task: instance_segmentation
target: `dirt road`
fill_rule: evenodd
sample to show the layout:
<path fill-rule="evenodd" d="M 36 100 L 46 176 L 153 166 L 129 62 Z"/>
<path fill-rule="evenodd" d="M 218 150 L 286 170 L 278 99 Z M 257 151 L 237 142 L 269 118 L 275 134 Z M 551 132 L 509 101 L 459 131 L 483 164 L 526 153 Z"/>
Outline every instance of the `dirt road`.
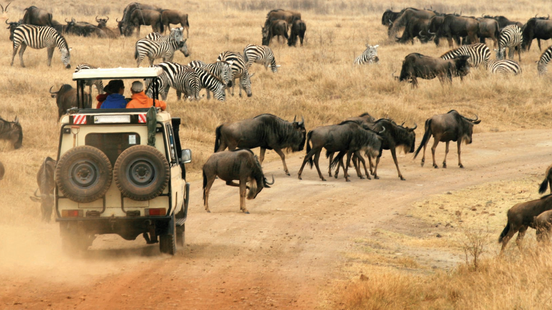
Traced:
<path fill-rule="evenodd" d="M 116 236 L 100 236 L 82 259 L 72 259 L 61 254 L 57 224 L 41 224 L 37 222 L 23 226 L 2 227 L 0 243 L 0 309 L 176 309 L 184 306 L 188 309 L 312 309 L 321 305 L 330 281 L 344 276 L 339 272 L 343 257 L 357 237 L 367 237 L 375 226 L 403 213 L 414 202 L 432 195 L 493 181 L 521 178 L 531 173 L 543 173 L 552 158 L 552 132 L 532 131 L 475 134 L 473 145 L 463 146 L 462 160 L 466 169 L 457 168 L 456 145 L 451 145 L 447 169 L 431 169 L 431 155 L 428 149 L 425 168 L 420 167 L 419 158 L 414 161 L 411 154 L 399 158 L 400 168 L 407 181 L 400 181 L 388 152 L 384 153 L 379 172 L 380 180 L 359 180 L 355 175 L 348 184 L 342 178 L 320 181 L 315 170 L 305 169 L 302 182 L 297 179 L 296 173 L 302 161 L 303 154 L 289 154 L 287 164 L 294 173 L 290 178 L 284 175 L 280 160 L 275 160 L 264 165 L 265 174 L 274 174 L 276 182 L 273 188 L 265 189 L 255 200 L 246 202 L 251 214 L 240 214 L 238 190 L 216 181 L 211 193 L 211 214 L 204 212 L 201 197 L 201 181 L 193 182 L 189 220 L 186 227 L 186 248 L 173 257 L 159 254 L 157 245 L 148 246 L 141 237 L 131 243 Z M 442 163 L 444 144 L 437 148 L 438 163 Z M 326 168 L 327 160 L 320 162 Z"/>

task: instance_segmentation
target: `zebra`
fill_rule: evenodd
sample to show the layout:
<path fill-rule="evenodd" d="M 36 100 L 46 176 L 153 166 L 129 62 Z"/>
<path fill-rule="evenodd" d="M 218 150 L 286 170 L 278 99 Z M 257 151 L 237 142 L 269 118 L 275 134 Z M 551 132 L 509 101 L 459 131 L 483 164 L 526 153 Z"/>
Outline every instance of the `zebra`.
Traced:
<path fill-rule="evenodd" d="M 497 59 L 505 59 L 506 48 L 509 48 L 508 54 L 508 58 L 512 59 L 514 58 L 515 48 L 518 51 L 519 61 L 521 61 L 521 46 L 523 39 L 522 32 L 520 27 L 516 25 L 508 25 L 502 29 L 499 38 L 498 43 L 499 47 L 497 51 Z"/>
<path fill-rule="evenodd" d="M 447 52 L 439 57 L 445 60 L 452 59 L 462 55 L 469 56 L 468 63 L 471 67 L 476 67 L 480 65 L 489 61 L 491 54 L 490 49 L 483 43 L 479 43 L 471 45 L 465 45 Z"/>
<path fill-rule="evenodd" d="M 158 32 L 153 32 L 149 34 L 143 39 L 147 39 L 153 41 L 165 41 L 169 39 L 170 35 L 170 34 L 166 36 L 162 35 Z M 170 33 L 176 32 L 175 33 L 175 40 L 178 41 L 182 41 L 183 39 L 183 27 L 179 27 L 181 28 L 172 28 L 170 29 Z"/>
<path fill-rule="evenodd" d="M 240 81 L 239 95 L 241 98 L 241 90 L 243 89 L 246 93 L 248 97 L 251 97 L 252 95 L 250 78 L 255 74 L 249 75 L 244 57 L 240 54 L 235 52 L 225 51 L 218 56 L 217 61 L 224 61 L 231 62 L 231 67 L 233 76 L 232 95 L 233 97 L 234 93 L 235 79 L 239 77 Z"/>
<path fill-rule="evenodd" d="M 92 80 L 85 80 L 85 85 L 90 87 L 89 88 L 89 94 L 92 94 L 92 85 L 95 85 L 99 95 L 104 93 L 103 87 L 104 89 L 103 83 L 101 79 L 94 79 Z M 75 72 L 79 72 L 80 70 L 91 69 L 97 69 L 98 67 L 85 63 L 83 63 L 78 65 L 75 69 Z"/>
<path fill-rule="evenodd" d="M 488 62 L 487 64 L 487 68 L 492 74 L 503 73 L 512 73 L 515 75 L 520 74 L 522 71 L 520 65 L 516 62 L 512 60 L 507 60 L 501 59 L 499 60 L 493 60 Z"/>
<path fill-rule="evenodd" d="M 552 46 L 550 46 L 542 53 L 538 62 L 537 63 L 537 67 L 539 75 L 543 75 L 546 73 L 548 64 L 552 58 Z"/>
<path fill-rule="evenodd" d="M 232 78 L 233 79 L 231 67 L 232 61 L 228 62 L 224 61 L 218 61 L 211 64 L 207 64 L 198 60 L 196 60 L 189 63 L 188 66 L 195 68 L 202 68 L 211 74 L 227 87 L 231 87 L 233 84 Z M 207 99 L 210 99 L 210 92 L 207 88 Z"/>
<path fill-rule="evenodd" d="M 184 93 L 186 99 L 199 100 L 200 81 L 197 72 L 191 68 L 191 67 L 172 62 L 163 62 L 155 66 L 163 68 L 164 73 L 159 76 L 159 92 L 163 100 L 166 100 L 167 94 L 170 87 L 177 89 L 177 97 L 179 101 L 181 98 L 181 94 Z M 150 86 L 151 82 L 148 86 L 147 94 L 150 95 L 153 91 Z"/>
<path fill-rule="evenodd" d="M 379 59 L 377 55 L 377 49 L 380 45 L 371 46 L 367 44 L 366 45 L 366 50 L 359 56 L 355 59 L 354 64 L 355 65 L 360 65 L 376 63 L 380 60 Z"/>
<path fill-rule="evenodd" d="M 135 53 L 134 57 L 137 61 L 138 68 L 145 55 L 149 57 L 150 62 L 150 66 L 153 66 L 154 59 L 159 58 L 163 58 L 163 62 L 172 61 L 175 51 L 180 50 L 187 58 L 189 55 L 188 49 L 186 44 L 187 38 L 182 41 L 178 41 L 178 32 L 171 28 L 171 33 L 168 38 L 158 41 L 154 41 L 147 39 L 141 39 L 136 42 L 135 49 Z M 180 30 L 180 37 L 182 34 L 180 28 L 176 28 Z"/>
<path fill-rule="evenodd" d="M 27 47 L 28 46 L 35 49 L 47 48 L 48 60 L 47 65 L 51 67 L 51 61 L 55 47 L 57 46 L 61 53 L 61 59 L 66 69 L 70 69 L 70 52 L 71 48 L 69 48 L 67 42 L 64 37 L 53 28 L 48 26 L 38 26 L 26 24 L 23 24 L 14 29 L 13 36 L 13 51 L 12 60 L 10 65 L 13 66 L 15 55 L 20 47 L 19 54 L 21 67 L 25 67 L 23 60 L 23 55 Z"/>
<path fill-rule="evenodd" d="M 253 63 L 257 63 L 265 65 L 265 71 L 269 66 L 273 73 L 277 73 L 279 65 L 276 65 L 275 57 L 271 49 L 267 46 L 262 46 L 250 44 L 243 49 L 244 55 L 244 59 L 246 63 L 248 69 Z"/>

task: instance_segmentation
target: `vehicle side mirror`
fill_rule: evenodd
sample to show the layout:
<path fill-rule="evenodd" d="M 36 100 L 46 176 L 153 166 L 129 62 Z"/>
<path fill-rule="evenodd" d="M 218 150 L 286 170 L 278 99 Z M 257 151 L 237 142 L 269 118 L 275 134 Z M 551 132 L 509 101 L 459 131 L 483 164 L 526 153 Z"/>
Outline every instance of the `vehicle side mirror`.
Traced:
<path fill-rule="evenodd" d="M 182 151 L 181 162 L 187 164 L 185 163 L 190 163 L 192 160 L 192 151 L 189 149 L 182 149 Z"/>

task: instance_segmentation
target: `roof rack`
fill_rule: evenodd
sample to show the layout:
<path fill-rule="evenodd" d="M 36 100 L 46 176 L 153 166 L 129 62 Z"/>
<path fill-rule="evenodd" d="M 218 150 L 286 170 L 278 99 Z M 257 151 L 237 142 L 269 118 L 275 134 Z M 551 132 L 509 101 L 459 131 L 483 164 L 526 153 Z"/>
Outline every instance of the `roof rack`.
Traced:
<path fill-rule="evenodd" d="M 101 79 L 125 79 L 148 78 L 153 78 L 157 77 L 163 73 L 163 69 L 159 67 L 149 67 L 147 68 L 107 68 L 89 69 L 81 70 L 77 72 L 73 73 L 73 80 Z"/>

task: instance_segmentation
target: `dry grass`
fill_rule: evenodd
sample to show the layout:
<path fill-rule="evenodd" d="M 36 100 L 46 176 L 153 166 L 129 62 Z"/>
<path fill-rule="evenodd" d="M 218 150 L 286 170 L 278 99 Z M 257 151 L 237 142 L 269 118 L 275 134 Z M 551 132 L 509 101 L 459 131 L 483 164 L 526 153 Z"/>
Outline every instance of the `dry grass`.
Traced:
<path fill-rule="evenodd" d="M 178 102 L 172 91 L 167 104 L 172 115 L 183 118 L 182 145 L 194 151 L 194 161 L 190 168 L 195 176 L 212 151 L 215 127 L 222 123 L 251 117 L 263 113 L 272 113 L 289 120 L 296 116 L 304 116 L 308 130 L 366 112 L 378 117 L 389 117 L 408 125 L 421 124 L 432 115 L 454 109 L 468 115 L 478 114 L 483 121 L 474 132 L 500 131 L 548 127 L 552 102 L 549 95 L 550 76 L 538 78 L 535 63 L 541 53 L 535 48 L 522 55 L 522 75 L 514 77 L 491 76 L 483 70 L 474 70 L 462 83 L 455 79 L 451 85 L 441 86 L 437 80 L 421 81 L 418 90 L 397 82 L 392 78 L 393 71 L 399 73 L 402 60 L 412 51 L 437 57 L 447 51 L 448 47 L 431 44 L 398 45 L 387 40 L 386 27 L 381 25 L 381 13 L 390 6 L 386 1 L 332 0 L 272 1 L 235 0 L 186 2 L 184 6 L 190 15 L 190 38 L 188 42 L 192 55 L 186 59 L 179 53 L 175 58 L 175 62 L 186 63 L 195 59 L 211 62 L 224 50 L 241 51 L 249 43 L 261 44 L 261 29 L 267 10 L 280 7 L 300 10 L 308 28 L 305 46 L 295 48 L 274 44 L 272 48 L 281 67 L 277 75 L 257 65 L 253 66 L 253 98 L 229 97 L 227 101 Z M 449 275 L 441 273 L 428 277 L 389 273 L 370 275 L 370 281 L 350 284 L 340 300 L 343 309 L 368 308 L 382 309 L 395 308 L 484 308 L 489 309 L 550 307 L 549 263 L 543 255 L 533 254 L 518 260 L 498 261 L 486 258 L 477 272 L 461 267 Z M 70 83 L 72 71 L 62 69 L 59 51 L 55 51 L 51 67 L 46 67 L 46 51 L 29 49 L 25 53 L 26 68 L 21 68 L 16 56 L 14 67 L 10 67 L 12 46 L 6 29 L 0 31 L 0 67 L 4 78 L 0 79 L 0 116 L 11 120 L 18 115 L 24 130 L 23 148 L 16 150 L 0 142 L 0 159 L 6 167 L 6 175 L 0 186 L 3 215 L 0 219 L 0 225 L 14 224 L 34 213 L 33 221 L 39 222 L 38 206 L 28 199 L 36 187 L 36 171 L 45 156 L 56 157 L 58 137 L 57 109 L 48 92 L 49 86 Z M 66 36 L 72 49 L 72 66 L 85 62 L 104 67 L 134 67 L 134 38 L 121 38 L 114 40 Z M 38 0 L 33 2 L 14 2 L 2 17 L 17 20 L 22 17 L 22 8 L 33 5 L 50 10 L 58 21 L 73 17 L 79 20 L 93 22 L 95 15 L 110 15 L 108 26 L 115 29 L 115 17 L 121 17 L 126 1 L 101 5 L 95 5 L 79 0 L 69 2 Z M 477 15 L 485 14 L 504 15 L 523 22 L 548 6 L 546 1 L 483 2 L 465 1 L 432 5 L 435 10 Z M 354 68 L 351 63 L 363 50 L 366 43 L 379 44 L 380 64 Z M 421 268 L 411 256 L 392 258 L 392 264 L 406 268 Z M 409 6 L 422 8 L 431 5 L 425 1 L 393 2 L 394 11 Z M 410 241 L 430 247 L 446 247 L 445 243 L 420 239 Z M 180 3 L 162 0 L 155 3 L 166 8 L 178 8 Z M 462 197 L 466 205 L 477 205 L 468 197 Z M 471 211 L 462 210 L 462 215 L 472 220 Z M 498 216 L 484 220 L 494 226 Z M 272 152 L 267 160 L 276 158 Z"/>

